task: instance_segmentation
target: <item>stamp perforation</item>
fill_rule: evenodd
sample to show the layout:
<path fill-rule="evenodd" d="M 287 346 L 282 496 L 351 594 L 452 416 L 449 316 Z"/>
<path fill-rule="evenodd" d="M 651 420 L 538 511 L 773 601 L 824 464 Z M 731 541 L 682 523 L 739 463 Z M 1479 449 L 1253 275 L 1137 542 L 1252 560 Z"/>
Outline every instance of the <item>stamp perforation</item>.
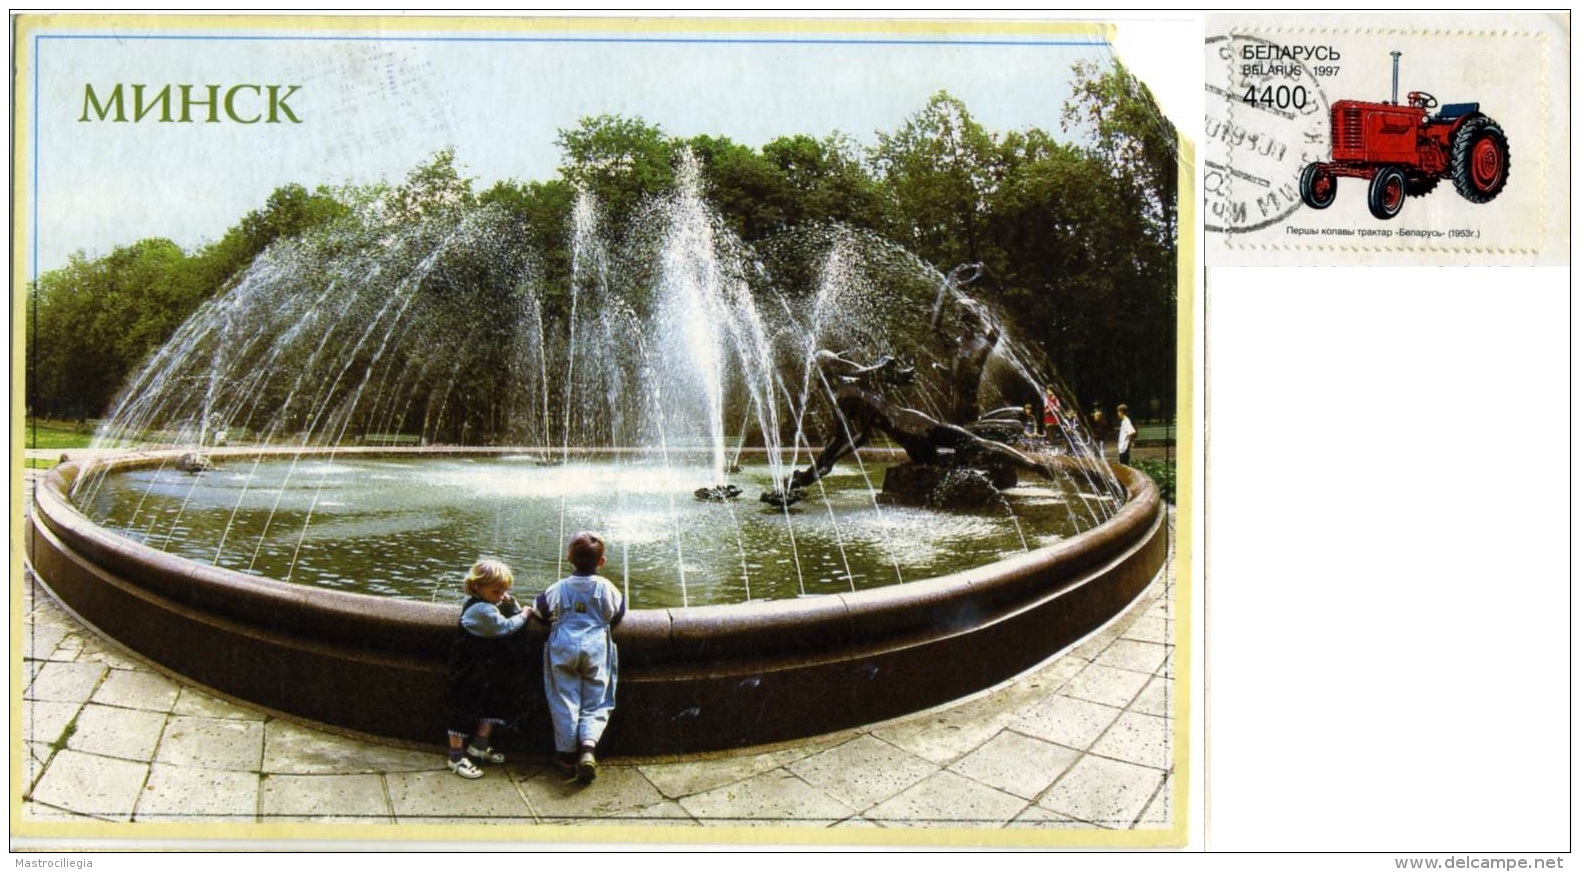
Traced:
<path fill-rule="evenodd" d="M 1316 34 L 1346 36 L 1384 36 L 1473 37 L 1491 36 L 1502 37 L 1525 36 L 1547 39 L 1550 35 L 1541 31 L 1525 30 L 1476 30 L 1460 29 L 1454 30 L 1410 28 L 1330 28 L 1288 27 L 1276 27 L 1230 30 L 1226 36 L 1251 36 L 1267 34 Z"/>

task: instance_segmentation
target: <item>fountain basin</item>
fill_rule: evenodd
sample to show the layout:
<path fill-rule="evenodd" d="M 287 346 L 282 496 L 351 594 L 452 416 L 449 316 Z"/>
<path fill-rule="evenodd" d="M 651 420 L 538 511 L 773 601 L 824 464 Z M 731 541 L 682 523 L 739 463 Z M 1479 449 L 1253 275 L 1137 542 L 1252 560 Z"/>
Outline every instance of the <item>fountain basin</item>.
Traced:
<path fill-rule="evenodd" d="M 1129 497 L 1112 518 L 1078 536 L 976 569 L 888 587 L 797 599 L 714 606 L 633 610 L 615 633 L 621 656 L 618 707 L 603 743 L 608 753 L 650 755 L 725 749 L 799 738 L 890 718 L 969 695 L 1029 669 L 1093 631 L 1133 601 L 1161 567 L 1167 552 L 1165 513 L 1155 485 L 1140 472 L 1114 468 Z M 25 550 L 41 582 L 81 620 L 156 664 L 224 694 L 285 714 L 357 733 L 437 746 L 444 738 L 446 715 L 444 659 L 459 613 L 458 606 L 401 600 L 293 584 L 193 562 L 131 541 L 90 522 L 67 498 L 72 483 L 90 464 L 67 461 L 40 482 L 25 533 Z M 512 750 L 546 754 L 551 748 L 539 677 L 544 628 L 534 625 L 520 638 L 522 719 L 499 743 Z M 113 464 L 159 463 L 168 459 L 146 455 L 97 462 Z"/>

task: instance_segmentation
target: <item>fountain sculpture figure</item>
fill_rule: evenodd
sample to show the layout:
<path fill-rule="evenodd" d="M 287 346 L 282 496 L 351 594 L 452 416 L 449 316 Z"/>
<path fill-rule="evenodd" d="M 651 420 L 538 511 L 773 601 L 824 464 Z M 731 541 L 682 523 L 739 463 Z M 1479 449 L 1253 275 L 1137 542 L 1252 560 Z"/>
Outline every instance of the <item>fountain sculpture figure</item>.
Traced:
<path fill-rule="evenodd" d="M 996 439 L 984 438 L 969 428 L 981 425 L 978 400 L 984 368 L 1002 333 L 981 303 L 963 296 L 959 276 L 967 270 L 973 271 L 966 283 L 980 276 L 981 264 L 966 264 L 956 267 L 943 281 L 931 323 L 937 329 L 946 295 L 957 295 L 961 332 L 947 344 L 956 349 L 948 365 L 948 383 L 951 390 L 952 420 L 943 421 L 903 404 L 890 393 L 915 382 L 915 369 L 885 355 L 867 367 L 825 349 L 813 355 L 819 375 L 831 392 L 837 420 L 831 428 L 835 435 L 808 468 L 795 471 L 781 488 L 763 494 L 760 500 L 775 505 L 789 505 L 801 500 L 807 486 L 829 474 L 839 460 L 867 445 L 879 431 L 903 449 L 911 462 L 926 469 L 890 468 L 883 492 L 901 501 L 946 507 L 981 503 L 992 490 L 960 488 L 961 481 L 983 479 L 1000 488 L 1015 486 L 1015 469 L 1027 470 L 1052 481 L 1057 475 L 1051 460 L 1032 457 Z M 906 484 L 889 487 L 896 475 Z"/>

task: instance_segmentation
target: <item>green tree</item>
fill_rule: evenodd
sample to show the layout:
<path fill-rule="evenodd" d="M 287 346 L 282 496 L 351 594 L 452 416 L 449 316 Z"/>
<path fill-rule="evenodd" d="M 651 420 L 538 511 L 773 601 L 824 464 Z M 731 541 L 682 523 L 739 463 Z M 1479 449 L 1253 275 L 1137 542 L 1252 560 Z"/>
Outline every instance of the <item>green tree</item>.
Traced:
<path fill-rule="evenodd" d="M 1175 393 L 1177 190 L 1179 174 L 1177 134 L 1143 84 L 1117 63 L 1107 70 L 1089 62 L 1076 63 L 1074 91 L 1063 110 L 1064 129 L 1083 133 L 1090 156 L 1102 165 L 1113 184 L 1106 187 L 1106 211 L 1089 222 L 1089 226 L 1104 228 L 1110 248 L 1104 256 L 1110 264 L 1107 291 L 1091 303 L 1102 319 L 1095 334 L 1116 349 L 1091 355 L 1103 369 L 1102 400 L 1110 406 L 1121 401 L 1141 402 L 1156 396 L 1172 409 Z"/>
<path fill-rule="evenodd" d="M 312 192 L 293 182 L 273 191 L 262 208 L 250 212 L 216 242 L 200 251 L 191 264 L 190 278 L 194 292 L 186 307 L 187 312 L 217 293 L 237 274 L 248 267 L 260 253 L 277 240 L 293 237 L 346 216 L 350 210 L 323 186 Z"/>
<path fill-rule="evenodd" d="M 130 370 L 165 339 L 183 317 L 184 299 L 180 270 L 187 261 L 178 246 L 166 239 L 150 239 L 116 249 L 105 257 L 91 261 L 79 253 L 71 257 L 66 267 L 42 275 L 34 289 L 36 327 L 30 352 L 31 376 L 28 388 L 29 405 L 39 414 L 84 417 L 101 414 Z"/>
<path fill-rule="evenodd" d="M 762 147 L 763 157 L 778 168 L 792 193 L 786 221 L 791 225 L 807 222 L 838 222 L 883 233 L 892 229 L 884 190 L 878 181 L 867 174 L 862 165 L 860 147 L 848 137 L 837 133 L 820 140 L 804 135 L 780 137 Z"/>
<path fill-rule="evenodd" d="M 570 231 L 576 195 L 573 185 L 563 180 L 555 179 L 545 182 L 500 181 L 478 196 L 479 204 L 501 208 L 510 216 L 509 223 L 523 227 L 524 244 L 538 256 L 539 282 L 540 292 L 552 313 L 565 310 L 566 289 L 570 286 L 572 268 Z"/>
<path fill-rule="evenodd" d="M 970 115 L 963 102 L 945 92 L 937 93 L 894 134 L 878 133 L 878 142 L 870 159 L 892 194 L 905 243 L 936 264 L 980 260 L 987 201 L 995 182 L 992 171 L 995 141 Z"/>
<path fill-rule="evenodd" d="M 596 195 L 616 229 L 622 229 L 646 199 L 673 188 L 674 181 L 674 146 L 659 127 L 641 120 L 609 115 L 582 118 L 575 129 L 560 130 L 555 142 L 562 151 L 561 176 L 574 187 L 581 187 Z"/>
<path fill-rule="evenodd" d="M 404 183 L 391 189 L 385 196 L 386 205 L 392 215 L 401 220 L 410 220 L 453 211 L 476 201 L 471 189 L 471 179 L 462 177 L 455 165 L 454 148 L 445 148 L 435 153 L 429 161 L 413 169 L 408 175 Z"/>
<path fill-rule="evenodd" d="M 1155 220 L 1158 236 L 1172 240 L 1177 233 L 1177 196 L 1180 162 L 1177 131 L 1158 107 L 1149 89 L 1117 61 L 1106 71 L 1090 60 L 1075 63 L 1073 94 L 1063 107 L 1063 128 L 1080 130 L 1093 138 L 1097 152 L 1113 166 L 1116 173 L 1146 193 L 1147 206 Z"/>
<path fill-rule="evenodd" d="M 759 239 L 784 228 L 793 215 L 796 193 L 778 166 L 750 147 L 735 143 L 727 138 L 702 135 L 681 144 L 692 151 L 701 163 L 711 196 L 711 203 L 721 212 L 730 228 L 739 237 L 746 240 Z"/>
<path fill-rule="evenodd" d="M 170 240 L 150 239 L 117 249 L 92 261 L 79 252 L 63 268 L 45 273 L 29 290 L 33 304 L 29 356 L 28 404 L 36 413 L 84 417 L 103 415 L 117 390 L 134 368 L 169 339 L 180 324 L 205 302 L 220 292 L 270 244 L 342 217 L 348 210 L 323 188 L 311 193 L 297 184 L 276 189 L 262 209 L 251 212 L 217 241 L 188 256 Z"/>

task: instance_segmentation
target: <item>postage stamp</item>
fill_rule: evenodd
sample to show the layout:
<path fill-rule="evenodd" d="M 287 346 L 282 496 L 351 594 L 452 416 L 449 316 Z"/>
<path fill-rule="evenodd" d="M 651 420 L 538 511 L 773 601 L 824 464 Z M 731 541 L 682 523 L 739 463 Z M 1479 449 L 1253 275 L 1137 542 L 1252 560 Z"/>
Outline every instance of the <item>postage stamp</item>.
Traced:
<path fill-rule="evenodd" d="M 1560 265 L 1568 262 L 1569 202 L 1568 14 L 1392 14 L 1300 15 L 1232 13 L 1207 16 L 1204 149 L 1204 188 L 1208 265 Z"/>
<path fill-rule="evenodd" d="M 1111 22 L 460 17 L 24 15 L 14 19 L 13 462 L 37 489 L 26 521 L 17 509 L 12 616 L 30 685 L 13 685 L 13 821 L 38 838 L 191 836 L 434 839 L 486 838 L 641 840 L 665 826 L 795 826 L 820 842 L 894 826 L 939 842 L 1148 847 L 1181 843 L 1188 819 L 1189 574 L 1171 571 L 1189 557 L 1194 216 L 1188 148 L 1123 58 Z M 595 561 L 611 584 L 569 617 L 599 649 L 597 711 L 545 686 L 548 589 Z M 544 591 L 537 624 L 485 597 L 511 587 L 524 606 Z M 498 642 L 458 635 L 479 606 Z M 1196 69 L 1197 31 L 1188 28 L 1175 66 Z"/>

